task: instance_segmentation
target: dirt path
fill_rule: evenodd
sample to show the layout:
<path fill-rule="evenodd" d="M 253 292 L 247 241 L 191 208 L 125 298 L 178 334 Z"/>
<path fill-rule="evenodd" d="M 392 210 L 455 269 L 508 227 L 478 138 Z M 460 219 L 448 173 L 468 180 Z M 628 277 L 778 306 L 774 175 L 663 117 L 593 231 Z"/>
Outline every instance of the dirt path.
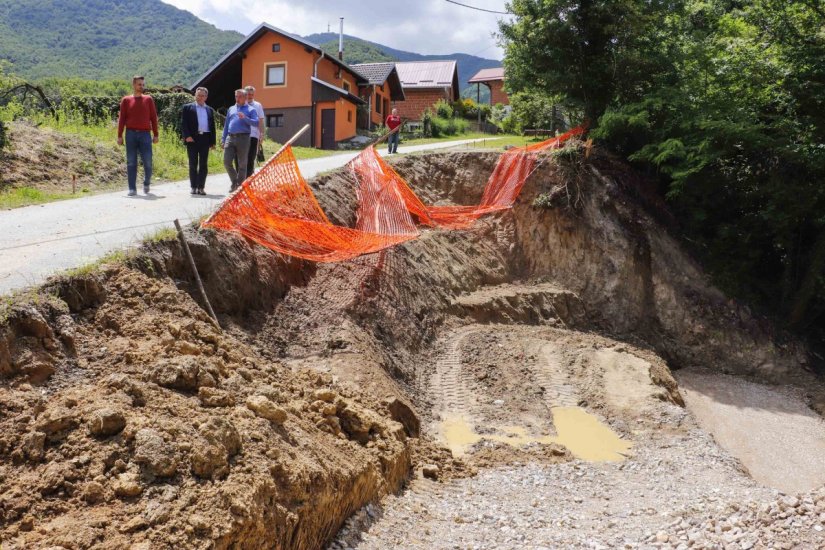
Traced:
<path fill-rule="evenodd" d="M 825 484 L 825 421 L 806 406 L 802 396 L 788 388 L 765 386 L 731 376 L 693 370 L 676 373 L 688 407 L 703 428 L 710 432 L 721 446 L 741 461 L 753 477 L 761 483 L 788 493 L 807 491 Z"/>

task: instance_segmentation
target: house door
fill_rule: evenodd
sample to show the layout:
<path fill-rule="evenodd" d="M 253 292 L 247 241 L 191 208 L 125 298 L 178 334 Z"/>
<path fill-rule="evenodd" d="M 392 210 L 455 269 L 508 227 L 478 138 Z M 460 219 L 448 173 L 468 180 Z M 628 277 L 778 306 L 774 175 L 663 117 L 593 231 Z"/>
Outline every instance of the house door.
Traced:
<path fill-rule="evenodd" d="M 321 149 L 336 149 L 335 132 L 335 109 L 322 109 L 321 114 Z"/>

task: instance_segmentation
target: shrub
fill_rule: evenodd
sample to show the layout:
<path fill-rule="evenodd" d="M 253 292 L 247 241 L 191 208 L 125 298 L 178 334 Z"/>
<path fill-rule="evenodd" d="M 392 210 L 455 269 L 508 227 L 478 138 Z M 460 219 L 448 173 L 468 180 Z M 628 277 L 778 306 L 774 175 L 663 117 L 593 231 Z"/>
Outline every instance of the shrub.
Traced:
<path fill-rule="evenodd" d="M 4 122 L 0 120 L 0 150 L 6 147 L 8 143 L 8 139 L 7 130 Z"/>
<path fill-rule="evenodd" d="M 445 119 L 453 118 L 454 112 L 453 108 L 449 103 L 444 100 L 439 100 L 434 106 L 434 112 L 437 117 Z"/>

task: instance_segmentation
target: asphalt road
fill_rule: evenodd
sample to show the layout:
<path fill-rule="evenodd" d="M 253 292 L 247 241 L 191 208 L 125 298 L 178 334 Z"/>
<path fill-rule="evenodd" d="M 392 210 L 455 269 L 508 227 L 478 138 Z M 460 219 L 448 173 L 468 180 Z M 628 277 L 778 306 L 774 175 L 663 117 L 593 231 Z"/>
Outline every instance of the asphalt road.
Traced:
<path fill-rule="evenodd" d="M 8 210 L 0 212 L 0 294 L 6 294 L 15 290 L 42 283 L 48 276 L 64 270 L 82 266 L 98 259 L 110 252 L 132 246 L 161 228 L 172 227 L 174 218 L 186 223 L 213 211 L 225 197 L 229 187 L 227 174 L 208 176 L 206 187 L 207 197 L 190 197 L 188 180 L 153 185 L 151 193 L 145 197 L 141 192 L 135 197 L 126 197 L 126 181 L 122 191 Z M 316 159 L 299 161 L 301 172 L 307 179 L 319 173 L 341 167 L 357 155 L 356 151 Z M 403 153 L 416 152 L 454 147 L 481 140 L 459 140 L 401 148 Z"/>

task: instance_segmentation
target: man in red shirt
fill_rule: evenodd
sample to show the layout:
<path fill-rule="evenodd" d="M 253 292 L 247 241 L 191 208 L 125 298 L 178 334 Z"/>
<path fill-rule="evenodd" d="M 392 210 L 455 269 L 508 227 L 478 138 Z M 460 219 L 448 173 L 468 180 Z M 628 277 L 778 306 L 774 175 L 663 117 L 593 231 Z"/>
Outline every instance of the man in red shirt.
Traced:
<path fill-rule="evenodd" d="M 149 194 L 152 171 L 152 144 L 158 142 L 158 118 L 155 104 L 151 96 L 143 94 L 145 83 L 144 76 L 134 76 L 132 80 L 133 94 L 123 97 L 120 104 L 117 144 L 123 146 L 125 129 L 126 156 L 127 162 L 128 196 L 136 196 L 137 158 L 139 153 L 144 167 L 144 179 L 143 190 L 144 194 Z"/>
<path fill-rule="evenodd" d="M 386 119 L 386 125 L 391 132 L 388 139 L 388 153 L 392 154 L 397 152 L 399 142 L 400 134 L 401 119 L 398 115 L 398 109 L 394 108 L 391 113 Z"/>

